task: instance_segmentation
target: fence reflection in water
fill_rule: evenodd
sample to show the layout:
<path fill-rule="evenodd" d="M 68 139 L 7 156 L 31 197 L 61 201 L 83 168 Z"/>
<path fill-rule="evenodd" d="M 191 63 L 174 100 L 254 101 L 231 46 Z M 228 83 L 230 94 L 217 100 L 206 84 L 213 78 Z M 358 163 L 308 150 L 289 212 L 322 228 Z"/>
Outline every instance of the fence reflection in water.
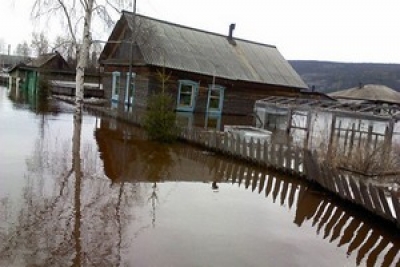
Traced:
<path fill-rule="evenodd" d="M 381 266 L 398 266 L 400 262 L 400 242 L 395 228 L 388 230 L 384 224 L 376 223 L 374 219 L 362 212 L 337 201 L 329 199 L 302 181 L 282 174 L 254 166 L 220 160 L 215 161 L 215 158 L 201 152 L 188 149 L 181 152 L 184 156 L 204 163 L 210 170 L 217 181 L 231 183 L 260 194 L 264 194 L 275 202 L 290 209 L 296 208 L 294 223 L 300 226 L 307 222 L 311 223 L 316 229 L 316 233 L 324 239 L 341 247 L 347 245 L 347 251 L 349 255 L 356 254 L 358 265 L 365 259 L 367 266 L 375 266 L 379 258 L 383 259 Z"/>

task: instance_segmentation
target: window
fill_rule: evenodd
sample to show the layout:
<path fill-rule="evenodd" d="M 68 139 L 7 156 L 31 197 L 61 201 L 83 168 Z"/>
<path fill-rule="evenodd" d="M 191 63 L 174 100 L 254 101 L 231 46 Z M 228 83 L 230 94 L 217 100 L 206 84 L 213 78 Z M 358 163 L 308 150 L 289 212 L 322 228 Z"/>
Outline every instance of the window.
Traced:
<path fill-rule="evenodd" d="M 121 81 L 120 76 L 121 76 L 120 72 L 113 72 L 112 75 L 113 75 L 112 84 L 112 99 L 113 101 L 117 101 L 119 100 L 119 96 L 121 87 Z"/>
<path fill-rule="evenodd" d="M 132 73 L 131 76 L 131 81 L 130 79 L 131 86 L 129 87 L 128 83 L 129 73 L 127 73 L 126 84 L 125 102 L 126 105 L 129 102 L 131 104 L 133 104 L 134 95 L 135 91 L 135 81 L 136 73 Z M 130 98 L 128 102 L 128 100 L 128 96 L 130 96 Z"/>
<path fill-rule="evenodd" d="M 225 88 L 221 86 L 217 85 L 209 85 L 208 96 L 207 107 L 207 111 L 208 113 L 212 113 L 221 114 L 223 109 L 224 93 Z"/>
<path fill-rule="evenodd" d="M 195 107 L 197 94 L 199 85 L 195 82 L 187 80 L 180 80 L 179 83 L 179 88 L 177 102 L 177 110 L 180 111 L 193 112 Z"/>
<path fill-rule="evenodd" d="M 210 113 L 206 113 L 205 120 L 205 129 L 214 129 L 220 131 L 221 129 L 221 115 L 219 114 Z"/>

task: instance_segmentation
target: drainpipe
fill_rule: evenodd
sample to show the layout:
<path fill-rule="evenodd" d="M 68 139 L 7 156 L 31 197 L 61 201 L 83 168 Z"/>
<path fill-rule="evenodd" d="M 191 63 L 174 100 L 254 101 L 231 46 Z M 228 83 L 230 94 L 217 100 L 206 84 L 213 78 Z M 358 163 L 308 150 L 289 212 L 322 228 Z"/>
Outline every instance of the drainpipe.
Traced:
<path fill-rule="evenodd" d="M 127 106 L 127 110 L 129 113 L 129 109 L 131 105 L 130 101 L 131 97 L 131 86 L 132 74 L 133 48 L 133 36 L 135 31 L 136 25 L 135 21 L 136 19 L 136 0 L 134 0 L 133 3 L 133 26 L 131 40 L 130 46 L 129 61 L 129 66 L 127 82 L 128 89 L 127 93 L 128 97 L 127 96 L 128 101 Z"/>

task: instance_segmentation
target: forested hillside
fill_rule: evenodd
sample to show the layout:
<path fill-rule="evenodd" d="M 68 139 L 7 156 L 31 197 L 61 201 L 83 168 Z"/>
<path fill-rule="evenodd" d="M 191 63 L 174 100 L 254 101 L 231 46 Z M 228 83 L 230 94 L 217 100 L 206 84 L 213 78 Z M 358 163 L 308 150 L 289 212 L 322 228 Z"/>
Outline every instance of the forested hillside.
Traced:
<path fill-rule="evenodd" d="M 315 86 L 316 91 L 328 93 L 331 92 L 346 89 L 357 86 L 361 83 L 364 84 L 380 84 L 385 85 L 395 90 L 400 91 L 400 64 L 389 64 L 367 63 L 344 63 L 321 61 L 310 61 L 294 60 L 289 62 L 309 87 Z"/>

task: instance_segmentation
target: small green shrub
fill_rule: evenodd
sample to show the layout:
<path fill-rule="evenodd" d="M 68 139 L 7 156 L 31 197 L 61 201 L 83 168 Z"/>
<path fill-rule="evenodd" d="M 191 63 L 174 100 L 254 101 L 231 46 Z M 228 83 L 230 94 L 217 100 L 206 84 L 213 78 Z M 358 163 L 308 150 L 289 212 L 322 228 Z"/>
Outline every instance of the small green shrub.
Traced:
<path fill-rule="evenodd" d="M 162 142 L 171 142 L 176 140 L 179 134 L 179 130 L 176 124 L 176 118 L 175 113 L 173 107 L 173 99 L 168 95 L 164 93 L 152 95 L 148 100 L 148 108 L 146 112 L 144 117 L 143 126 L 147 134 L 150 139 Z"/>

